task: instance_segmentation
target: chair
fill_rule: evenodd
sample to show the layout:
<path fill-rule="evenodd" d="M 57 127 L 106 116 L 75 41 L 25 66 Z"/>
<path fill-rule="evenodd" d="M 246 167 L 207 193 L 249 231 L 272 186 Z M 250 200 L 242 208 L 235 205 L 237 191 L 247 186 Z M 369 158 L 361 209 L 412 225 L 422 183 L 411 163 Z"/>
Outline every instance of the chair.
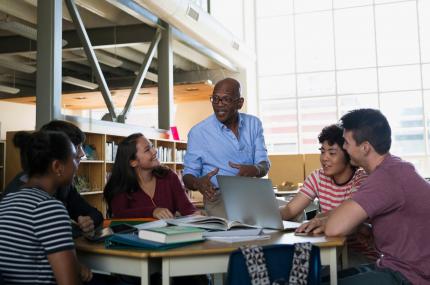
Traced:
<path fill-rule="evenodd" d="M 279 284 L 288 284 L 290 272 L 292 265 L 293 257 L 295 248 L 294 245 L 270 245 L 266 246 L 263 246 L 263 251 L 266 263 L 268 273 L 271 285 L 275 281 Z M 227 284 L 232 285 L 244 285 L 251 284 L 251 279 L 248 272 L 244 257 L 240 249 L 231 253 L 229 261 L 227 277 Z M 309 268 L 308 280 L 307 284 L 321 284 L 321 279 L 320 273 L 321 269 L 320 252 L 318 247 L 312 246 L 311 250 Z"/>

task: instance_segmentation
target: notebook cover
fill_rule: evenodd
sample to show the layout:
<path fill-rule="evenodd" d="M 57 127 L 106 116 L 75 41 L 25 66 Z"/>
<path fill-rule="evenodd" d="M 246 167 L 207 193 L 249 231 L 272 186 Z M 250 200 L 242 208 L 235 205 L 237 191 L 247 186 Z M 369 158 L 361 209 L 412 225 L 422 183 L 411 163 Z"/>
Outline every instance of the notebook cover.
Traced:
<path fill-rule="evenodd" d="M 187 242 L 181 243 L 167 244 L 150 241 L 141 239 L 135 234 L 114 234 L 105 240 L 105 248 L 110 249 L 131 249 L 154 250 L 162 250 L 184 246 L 191 244 L 191 243 L 203 241 L 203 240 Z"/>
<path fill-rule="evenodd" d="M 172 235 L 182 234 L 195 233 L 202 233 L 205 231 L 204 230 L 197 228 L 193 227 L 181 226 L 171 226 L 167 227 L 163 227 L 150 229 L 143 230 L 145 231 L 149 231 L 161 233 L 167 235 L 167 236 Z"/>

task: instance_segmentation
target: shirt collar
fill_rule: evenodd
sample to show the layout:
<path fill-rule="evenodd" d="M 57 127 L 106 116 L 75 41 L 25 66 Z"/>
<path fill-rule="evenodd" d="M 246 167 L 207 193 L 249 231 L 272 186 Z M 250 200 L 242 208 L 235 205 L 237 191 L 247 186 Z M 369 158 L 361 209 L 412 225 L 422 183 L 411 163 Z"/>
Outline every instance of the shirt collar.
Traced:
<path fill-rule="evenodd" d="M 213 116 L 215 123 L 221 131 L 222 130 L 223 130 L 227 128 L 227 127 L 216 118 L 215 114 L 213 114 Z M 243 126 L 245 122 L 244 123 L 243 115 L 239 112 L 238 111 L 238 116 L 239 124 L 238 122 L 239 128 L 240 130 Z"/>

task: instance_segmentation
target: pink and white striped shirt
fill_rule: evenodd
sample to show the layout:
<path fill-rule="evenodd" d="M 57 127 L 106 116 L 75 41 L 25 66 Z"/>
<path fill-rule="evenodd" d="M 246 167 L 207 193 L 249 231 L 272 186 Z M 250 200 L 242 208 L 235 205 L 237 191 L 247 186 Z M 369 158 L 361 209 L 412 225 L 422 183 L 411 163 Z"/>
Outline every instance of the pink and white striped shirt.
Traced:
<path fill-rule="evenodd" d="M 345 200 L 351 198 L 353 192 L 355 192 L 367 176 L 364 170 L 360 168 L 356 170 L 351 180 L 342 185 L 337 185 L 331 177 L 325 175 L 322 168 L 311 173 L 305 180 L 300 192 L 311 200 L 313 200 L 318 197 L 322 213 L 325 213 L 337 207 Z"/>

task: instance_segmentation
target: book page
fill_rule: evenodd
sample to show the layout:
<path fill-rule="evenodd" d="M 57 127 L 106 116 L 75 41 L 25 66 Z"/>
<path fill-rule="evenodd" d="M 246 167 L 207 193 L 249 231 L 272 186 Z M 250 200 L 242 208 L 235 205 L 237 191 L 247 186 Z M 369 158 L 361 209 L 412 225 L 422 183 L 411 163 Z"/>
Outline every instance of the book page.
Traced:
<path fill-rule="evenodd" d="M 247 228 L 261 228 L 260 226 L 245 224 L 238 221 L 230 221 L 229 223 L 228 221 L 227 227 L 228 225 L 228 229 L 234 228 L 238 228 L 242 227 Z"/>
<path fill-rule="evenodd" d="M 194 215 L 196 216 L 191 216 L 181 217 L 176 219 L 172 219 L 166 220 L 167 223 L 175 225 L 186 226 L 197 227 L 205 229 L 216 230 L 227 230 L 227 222 L 225 219 L 218 217 L 208 216 L 204 216 Z"/>
<path fill-rule="evenodd" d="M 166 221 L 162 220 L 156 220 L 158 221 L 148 222 L 143 223 L 133 226 L 139 230 L 155 228 L 166 227 L 168 225 Z"/>

